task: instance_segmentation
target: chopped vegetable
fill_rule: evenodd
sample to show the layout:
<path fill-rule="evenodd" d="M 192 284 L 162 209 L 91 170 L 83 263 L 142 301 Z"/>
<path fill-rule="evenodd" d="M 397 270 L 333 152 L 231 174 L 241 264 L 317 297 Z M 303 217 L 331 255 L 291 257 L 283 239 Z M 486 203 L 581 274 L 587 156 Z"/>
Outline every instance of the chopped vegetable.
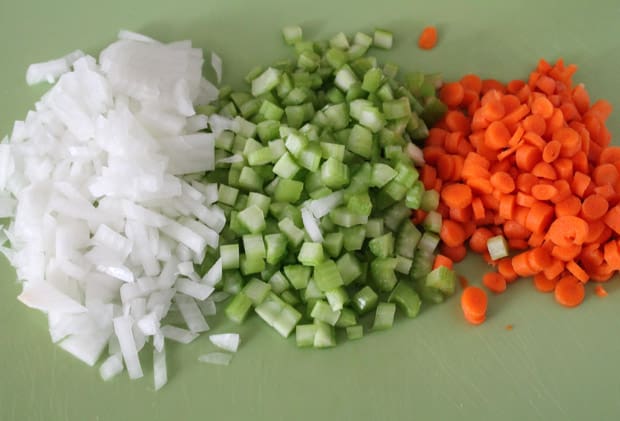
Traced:
<path fill-rule="evenodd" d="M 411 146 L 411 138 L 422 139 L 428 131 L 424 113 L 437 118 L 442 109 L 436 102 L 437 76 L 427 76 L 418 89 L 408 89 L 397 81 L 392 67 L 380 68 L 375 58 L 367 55 L 368 47 L 392 48 L 393 34 L 378 28 L 372 36 L 358 33 L 352 39 L 340 32 L 325 44 L 302 40 L 302 29 L 294 26 L 283 28 L 284 41 L 295 46 L 297 57 L 289 64 L 255 68 L 246 77 L 251 92 L 225 91 L 213 105 L 215 113 L 234 115 L 234 124 L 220 132 L 215 146 L 219 167 L 206 178 L 219 183 L 219 204 L 229 218 L 219 250 L 224 280 L 214 287 L 234 294 L 225 311 L 230 319 L 240 324 L 253 310 L 269 325 L 286 337 L 294 330 L 298 346 L 329 347 L 336 344 L 336 330 L 358 325 L 357 317 L 375 310 L 379 311 L 375 329 L 391 327 L 395 304 L 409 317 L 416 317 L 422 304 L 417 291 L 406 284 L 413 280 L 423 285 L 432 267 L 439 238 L 443 218 L 435 211 L 440 197 L 424 188 L 416 164 L 423 164 L 422 151 Z M 454 293 L 455 273 L 446 266 L 439 276 L 431 275 L 427 289 L 440 298 Z M 419 227 L 408 221 L 412 208 L 423 208 L 430 214 Z M 350 336 L 360 337 L 358 329 L 351 329 Z"/>
<path fill-rule="evenodd" d="M 612 107 L 605 99 L 592 103 L 583 85 L 573 85 L 572 79 L 577 67 L 558 60 L 553 66 L 542 59 L 527 81 L 514 80 L 504 85 L 494 80 L 481 80 L 477 75 L 466 75 L 460 81 L 444 84 L 438 95 L 450 109 L 430 131 L 423 150 L 426 165 L 421 172 L 421 179 L 426 188 L 435 188 L 441 195 L 437 211 L 443 218 L 440 234 L 442 252 L 457 261 L 463 258 L 466 245 L 497 267 L 497 271 L 483 276 L 483 283 L 491 291 L 500 292 L 520 276 L 533 276 L 535 287 L 542 292 L 554 292 L 558 303 L 571 307 L 583 302 L 585 291 L 582 285 L 590 280 L 606 281 L 620 268 L 620 255 L 617 236 L 620 232 L 618 200 L 618 178 L 619 148 L 609 145 L 611 136 L 605 124 Z M 427 214 L 417 211 L 416 219 L 427 218 Z"/>
<path fill-rule="evenodd" d="M 428 50 L 433 49 L 437 42 L 438 38 L 438 34 L 437 30 L 435 26 L 428 26 L 423 29 L 418 40 L 418 45 L 421 49 Z"/>

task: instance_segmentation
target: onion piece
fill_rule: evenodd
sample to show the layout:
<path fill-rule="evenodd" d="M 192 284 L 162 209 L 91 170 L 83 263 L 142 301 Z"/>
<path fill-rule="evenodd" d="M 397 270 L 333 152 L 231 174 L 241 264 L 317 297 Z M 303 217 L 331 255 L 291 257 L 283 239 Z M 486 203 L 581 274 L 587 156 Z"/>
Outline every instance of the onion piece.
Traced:
<path fill-rule="evenodd" d="M 227 353 L 217 352 L 212 352 L 210 353 L 201 355 L 198 357 L 198 361 L 211 364 L 218 365 L 222 365 L 226 366 L 229 365 L 232 359 L 232 355 Z"/>
<path fill-rule="evenodd" d="M 233 353 L 237 351 L 240 341 L 239 334 L 235 333 L 225 333 L 223 334 L 218 334 L 210 335 L 209 339 L 213 344 L 219 348 Z"/>

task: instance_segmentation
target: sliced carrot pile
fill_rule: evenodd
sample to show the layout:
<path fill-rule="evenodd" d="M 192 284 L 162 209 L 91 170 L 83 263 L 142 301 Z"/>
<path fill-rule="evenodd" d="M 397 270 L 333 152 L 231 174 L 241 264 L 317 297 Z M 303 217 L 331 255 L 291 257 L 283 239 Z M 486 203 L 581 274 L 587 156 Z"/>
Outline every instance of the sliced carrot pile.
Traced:
<path fill-rule="evenodd" d="M 553 292 L 559 304 L 571 307 L 578 305 L 584 300 L 584 284 L 591 280 L 601 282 L 609 280 L 620 268 L 620 147 L 610 146 L 611 136 L 605 124 L 613 108 L 605 99 L 592 102 L 583 84 L 574 85 L 571 79 L 578 67 L 566 64 L 560 59 L 553 65 L 541 59 L 527 81 L 514 80 L 506 84 L 469 74 L 459 81 L 445 84 L 438 94 L 449 110 L 431 131 L 432 140 L 422 149 L 429 165 L 437 169 L 432 174 L 432 184 L 440 194 L 440 206 L 444 227 L 441 231 L 442 253 L 456 263 L 465 256 L 466 247 L 484 256 L 497 270 L 484 276 L 483 283 L 492 292 L 500 292 L 519 277 L 533 276 L 535 287 L 543 292 Z M 512 255 L 492 262 L 486 245 L 489 238 L 504 235 Z M 469 311 L 468 321 L 480 320 L 480 316 Z"/>

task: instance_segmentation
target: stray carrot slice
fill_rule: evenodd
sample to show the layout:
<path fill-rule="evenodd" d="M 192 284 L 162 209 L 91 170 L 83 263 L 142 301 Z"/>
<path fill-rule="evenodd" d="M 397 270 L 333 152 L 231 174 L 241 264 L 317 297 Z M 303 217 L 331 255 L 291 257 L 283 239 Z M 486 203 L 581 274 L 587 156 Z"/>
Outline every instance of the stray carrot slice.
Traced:
<path fill-rule="evenodd" d="M 541 292 L 552 292 L 555 290 L 558 279 L 554 277 L 555 278 L 549 278 L 542 272 L 537 274 L 533 277 L 533 281 L 536 288 L 538 290 Z"/>
<path fill-rule="evenodd" d="M 436 46 L 438 38 L 438 32 L 435 26 L 426 26 L 422 31 L 418 39 L 418 45 L 421 49 L 428 50 L 432 49 Z"/>
<path fill-rule="evenodd" d="M 572 275 L 568 275 L 561 278 L 558 282 L 555 288 L 555 298 L 557 302 L 566 307 L 574 307 L 580 305 L 585 296 L 585 289 L 583 283 L 573 276 Z"/>
<path fill-rule="evenodd" d="M 506 289 L 506 280 L 500 273 L 494 272 L 488 272 L 483 276 L 482 280 L 484 285 L 491 291 L 495 293 L 503 293 Z"/>
<path fill-rule="evenodd" d="M 467 321 L 473 324 L 480 324 L 485 321 L 488 302 L 487 295 L 481 288 L 474 286 L 468 286 L 463 292 L 461 296 L 461 307 L 464 315 Z"/>
<path fill-rule="evenodd" d="M 609 294 L 601 284 L 595 286 L 594 291 L 597 296 L 602 298 L 607 296 Z"/>

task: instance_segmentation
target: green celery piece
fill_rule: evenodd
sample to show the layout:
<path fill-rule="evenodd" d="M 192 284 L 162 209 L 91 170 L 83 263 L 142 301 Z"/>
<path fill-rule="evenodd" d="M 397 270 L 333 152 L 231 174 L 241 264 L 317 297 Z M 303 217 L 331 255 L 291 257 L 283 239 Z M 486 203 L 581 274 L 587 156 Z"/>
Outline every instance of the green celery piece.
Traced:
<path fill-rule="evenodd" d="M 440 291 L 445 294 L 450 295 L 454 293 L 456 286 L 456 274 L 453 270 L 448 268 L 444 266 L 440 266 L 426 275 L 426 280 L 425 285 L 428 287 L 434 288 Z"/>
<path fill-rule="evenodd" d="M 356 315 L 354 311 L 348 307 L 344 307 L 341 311 L 339 319 L 336 323 L 336 327 L 344 328 L 355 325 L 358 323 Z"/>
<path fill-rule="evenodd" d="M 239 244 L 231 244 L 229 245 L 220 245 L 220 254 L 222 261 L 222 266 L 223 270 L 234 269 L 239 268 Z"/>
<path fill-rule="evenodd" d="M 252 205 L 243 210 L 244 211 L 239 212 L 238 217 L 240 222 L 249 232 L 254 234 L 262 232 L 266 226 L 265 221 L 265 217 L 263 212 L 257 205 Z"/>
<path fill-rule="evenodd" d="M 369 244 L 369 248 L 372 253 L 377 257 L 386 258 L 394 254 L 394 238 L 392 233 L 389 232 L 381 236 L 370 240 Z"/>
<path fill-rule="evenodd" d="M 334 130 L 339 130 L 343 129 L 347 127 L 349 123 L 349 113 L 347 104 L 345 102 L 327 106 L 324 110 L 325 115 L 330 126 Z"/>
<path fill-rule="evenodd" d="M 322 300 L 318 300 L 314 305 L 310 314 L 312 318 L 321 322 L 329 324 L 330 326 L 334 326 L 337 322 L 340 315 L 340 311 L 334 311 L 327 302 Z"/>
<path fill-rule="evenodd" d="M 316 266 L 323 262 L 325 258 L 323 248 L 321 243 L 311 242 L 304 242 L 302 245 L 297 258 L 298 258 L 299 262 L 306 266 Z"/>
<path fill-rule="evenodd" d="M 275 189 L 274 196 L 274 200 L 281 202 L 285 202 L 292 203 L 296 202 L 300 199 L 302 191 L 304 186 L 303 182 L 289 179 L 282 178 L 279 182 Z"/>
<path fill-rule="evenodd" d="M 242 240 L 245 253 L 246 256 L 251 259 L 257 258 L 258 259 L 262 259 L 266 257 L 265 242 L 264 244 L 263 236 L 259 234 L 247 234 L 242 237 Z"/>
<path fill-rule="evenodd" d="M 376 92 L 380 87 L 383 81 L 383 73 L 380 69 L 375 67 L 368 70 L 364 75 L 361 88 L 368 92 Z"/>
<path fill-rule="evenodd" d="M 286 277 L 278 269 L 269 279 L 269 283 L 273 292 L 277 294 L 281 294 L 284 291 L 288 289 L 290 285 Z"/>
<path fill-rule="evenodd" d="M 366 191 L 365 193 L 358 193 L 353 195 L 348 198 L 347 203 L 347 210 L 357 215 L 364 216 L 370 216 L 372 209 L 372 202 L 369 195 Z"/>
<path fill-rule="evenodd" d="M 333 311 L 341 311 L 346 303 L 349 301 L 348 295 L 344 288 L 340 287 L 335 288 L 335 289 L 325 292 L 325 296 L 329 304 Z"/>
<path fill-rule="evenodd" d="M 328 324 L 320 322 L 315 322 L 317 329 L 315 335 L 313 344 L 314 348 L 325 348 L 332 347 L 336 345 L 336 338 L 335 331 L 334 327 Z"/>
<path fill-rule="evenodd" d="M 292 265 L 284 266 L 283 270 L 286 277 L 290 283 L 294 288 L 298 290 L 306 288 L 312 272 L 312 268 L 296 264 L 298 265 Z"/>
<path fill-rule="evenodd" d="M 252 307 L 252 300 L 248 297 L 242 292 L 237 293 L 227 306 L 225 310 L 225 313 L 228 319 L 238 324 L 240 324 L 244 321 Z"/>
<path fill-rule="evenodd" d="M 341 276 L 343 280 L 344 285 L 349 285 L 361 276 L 363 272 L 362 267 L 360 262 L 353 253 L 345 253 L 336 262 Z"/>
<path fill-rule="evenodd" d="M 321 291 L 326 292 L 338 287 L 344 285 L 344 282 L 337 265 L 333 260 L 329 259 L 315 266 L 314 269 L 313 278 L 317 286 Z"/>
<path fill-rule="evenodd" d="M 329 157 L 321 166 L 321 181 L 328 187 L 334 189 L 339 189 L 349 183 L 349 167 L 334 158 Z"/>
<path fill-rule="evenodd" d="M 344 236 L 342 232 L 335 232 L 326 234 L 324 238 L 323 247 L 328 255 L 333 258 L 340 256 L 342 249 L 344 241 Z M 328 220 L 328 218 L 324 218 L 324 220 Z"/>
<path fill-rule="evenodd" d="M 314 341 L 317 330 L 317 325 L 313 324 L 306 324 L 304 325 L 297 325 L 295 333 L 296 345 L 299 347 L 311 347 L 314 345 Z"/>
<path fill-rule="evenodd" d="M 348 251 L 354 251 L 362 249 L 366 234 L 366 229 L 364 225 L 359 225 L 342 229 L 344 236 L 344 249 Z"/>
<path fill-rule="evenodd" d="M 393 303 L 386 303 L 382 302 L 377 305 L 373 327 L 372 330 L 385 330 L 391 328 L 393 324 L 395 315 L 396 305 Z"/>
<path fill-rule="evenodd" d="M 395 258 L 375 258 L 370 265 L 370 270 L 375 284 L 380 291 L 389 292 L 393 289 L 398 281 L 394 271 L 397 263 Z"/>
<path fill-rule="evenodd" d="M 256 97 L 265 93 L 276 87 L 280 81 L 281 71 L 277 69 L 273 68 L 267 68 L 266 70 L 254 79 L 253 79 L 251 83 L 252 87 L 251 86 L 252 95 Z"/>
<path fill-rule="evenodd" d="M 235 204 L 238 194 L 239 194 L 239 190 L 233 187 L 228 186 L 224 184 L 220 184 L 218 191 L 218 202 L 231 206 Z"/>
<path fill-rule="evenodd" d="M 289 152 L 285 152 L 276 163 L 273 168 L 273 172 L 280 177 L 287 179 L 293 178 L 297 174 L 301 168 L 294 158 Z"/>
<path fill-rule="evenodd" d="M 363 326 L 361 325 L 352 325 L 354 326 L 350 326 L 346 327 L 346 331 L 347 337 L 350 340 L 354 340 L 361 339 L 363 336 Z"/>
<path fill-rule="evenodd" d="M 425 230 L 436 233 L 440 232 L 442 224 L 442 215 L 435 211 L 430 211 L 426 216 L 422 224 Z M 506 256 L 501 256 L 504 257 Z"/>
<path fill-rule="evenodd" d="M 255 278 L 251 278 L 248 282 L 242 289 L 242 293 L 246 295 L 252 302 L 254 306 L 260 305 L 265 299 L 269 293 L 271 289 L 270 284 L 266 283 Z"/>
<path fill-rule="evenodd" d="M 266 260 L 268 264 L 274 265 L 280 262 L 286 253 L 287 247 L 287 240 L 285 235 L 281 233 L 275 233 L 273 234 L 269 234 L 264 237 L 266 248 Z"/>
<path fill-rule="evenodd" d="M 410 101 L 407 97 L 402 97 L 400 98 L 383 102 L 382 106 L 383 114 L 387 120 L 395 120 L 403 118 L 409 119 L 412 113 Z"/>
<path fill-rule="evenodd" d="M 346 146 L 348 150 L 367 159 L 371 157 L 373 146 L 373 135 L 371 131 L 365 127 L 364 127 L 356 123 L 351 130 L 349 138 Z"/>
<path fill-rule="evenodd" d="M 355 294 L 352 298 L 352 302 L 353 306 L 359 314 L 364 314 L 371 310 L 377 305 L 379 297 L 376 293 L 370 286 L 365 286 Z"/>
<path fill-rule="evenodd" d="M 263 179 L 259 175 L 256 170 L 250 167 L 243 167 L 239 175 L 239 179 L 238 180 L 239 186 L 249 191 L 262 191 Z"/>
<path fill-rule="evenodd" d="M 388 302 L 395 302 L 408 318 L 413 318 L 417 316 L 421 307 L 421 300 L 419 296 L 413 288 L 403 281 L 400 281 L 395 287 L 388 298 Z"/>
<path fill-rule="evenodd" d="M 262 272 L 265 268 L 265 262 L 264 258 L 248 257 L 245 255 L 240 255 L 240 267 L 241 273 L 245 276 L 255 274 Z"/>
<path fill-rule="evenodd" d="M 243 278 L 240 272 L 236 270 L 225 270 L 223 273 L 222 290 L 232 295 L 238 294 L 241 290 L 243 285 Z"/>

